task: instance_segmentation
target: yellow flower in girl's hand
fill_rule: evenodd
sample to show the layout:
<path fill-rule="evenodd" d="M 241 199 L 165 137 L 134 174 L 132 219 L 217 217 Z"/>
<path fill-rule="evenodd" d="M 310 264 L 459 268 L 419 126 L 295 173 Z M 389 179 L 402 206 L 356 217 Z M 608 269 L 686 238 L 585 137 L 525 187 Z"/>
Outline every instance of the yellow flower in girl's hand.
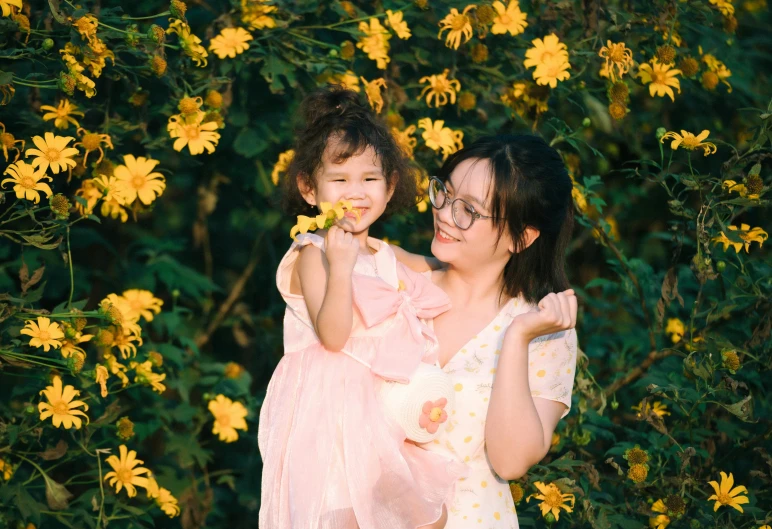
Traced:
<path fill-rule="evenodd" d="M 342 200 L 335 204 L 334 206 L 327 202 L 320 202 L 321 213 L 315 217 L 309 217 L 302 215 L 297 216 L 297 224 L 291 229 L 290 236 L 293 240 L 298 233 L 306 233 L 318 229 L 326 229 L 332 226 L 338 220 L 344 217 L 347 211 L 353 212 L 359 221 L 360 217 L 359 209 L 353 208 L 351 201 Z"/>

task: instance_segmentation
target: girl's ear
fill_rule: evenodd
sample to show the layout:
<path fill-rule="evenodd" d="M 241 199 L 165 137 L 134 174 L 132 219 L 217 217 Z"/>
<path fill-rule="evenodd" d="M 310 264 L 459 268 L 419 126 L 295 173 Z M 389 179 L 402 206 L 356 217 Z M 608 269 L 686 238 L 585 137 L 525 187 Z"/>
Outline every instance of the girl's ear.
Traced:
<path fill-rule="evenodd" d="M 392 174 L 391 182 L 388 186 L 387 193 L 387 202 L 391 200 L 397 186 L 399 177 L 398 173 L 395 170 Z"/>
<path fill-rule="evenodd" d="M 313 206 L 317 206 L 315 195 L 315 190 L 311 188 L 308 184 L 306 176 L 304 173 L 299 173 L 296 178 L 297 185 L 299 190 L 302 197 L 309 205 Z"/>
<path fill-rule="evenodd" d="M 540 231 L 538 229 L 528 226 L 525 230 L 522 237 L 523 247 L 518 249 L 517 253 L 529 247 L 532 243 L 536 241 L 540 235 Z M 516 253 L 515 246 L 515 242 L 511 240 L 509 247 L 510 253 Z"/>

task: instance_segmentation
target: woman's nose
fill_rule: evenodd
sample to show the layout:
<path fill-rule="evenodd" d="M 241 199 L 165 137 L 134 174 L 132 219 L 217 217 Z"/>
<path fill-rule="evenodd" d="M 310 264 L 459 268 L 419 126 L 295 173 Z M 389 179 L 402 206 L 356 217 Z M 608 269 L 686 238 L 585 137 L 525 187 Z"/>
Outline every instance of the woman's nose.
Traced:
<path fill-rule="evenodd" d="M 453 227 L 454 223 L 452 216 L 452 204 L 447 201 L 443 207 L 439 209 L 434 208 L 435 214 L 439 220 L 448 225 Z"/>

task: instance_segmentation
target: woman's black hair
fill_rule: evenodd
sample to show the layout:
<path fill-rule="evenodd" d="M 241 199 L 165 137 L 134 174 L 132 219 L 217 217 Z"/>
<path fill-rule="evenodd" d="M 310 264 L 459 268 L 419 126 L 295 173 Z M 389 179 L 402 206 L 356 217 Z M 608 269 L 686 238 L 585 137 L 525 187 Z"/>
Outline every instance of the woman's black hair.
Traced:
<path fill-rule="evenodd" d="M 447 181 L 455 168 L 462 162 L 470 159 L 488 162 L 490 168 L 493 190 L 490 208 L 494 223 L 499 229 L 500 238 L 506 229 L 513 238 L 516 250 L 504 268 L 502 294 L 512 298 L 521 295 L 530 303 L 536 303 L 548 293 L 566 290 L 569 286 L 565 271 L 565 252 L 572 233 L 573 223 L 572 183 L 560 154 L 540 137 L 532 135 L 499 135 L 480 138 L 468 147 L 461 150 L 448 159 L 437 175 L 443 181 Z M 540 235 L 530 246 L 524 248 L 524 232 L 529 226 L 539 230 Z"/>
<path fill-rule="evenodd" d="M 337 140 L 339 148 L 334 163 L 342 163 L 351 156 L 358 155 L 371 146 L 381 163 L 387 186 L 395 190 L 386 208 L 385 215 L 415 205 L 417 194 L 416 174 L 404 152 L 399 146 L 386 125 L 361 98 L 358 93 L 338 85 L 330 85 L 308 95 L 301 104 L 299 114 L 300 122 L 295 131 L 294 157 L 288 168 L 284 182 L 283 207 L 291 215 L 308 214 L 309 206 L 302 197 L 297 182 L 300 177 L 309 189 L 316 189 L 316 174 L 322 163 L 322 158 L 331 137 Z"/>

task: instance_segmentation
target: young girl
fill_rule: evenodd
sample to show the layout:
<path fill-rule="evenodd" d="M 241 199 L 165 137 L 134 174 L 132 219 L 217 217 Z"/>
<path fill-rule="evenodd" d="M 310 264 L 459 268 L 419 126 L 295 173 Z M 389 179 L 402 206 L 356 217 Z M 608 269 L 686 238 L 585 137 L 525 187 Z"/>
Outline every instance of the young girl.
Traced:
<path fill-rule="evenodd" d="M 405 432 L 384 414 L 377 390 L 384 379 L 406 382 L 421 362 L 435 363 L 437 340 L 420 318 L 431 318 L 449 308 L 447 296 L 427 279 L 398 264 L 390 246 L 368 236 L 369 227 L 383 214 L 415 203 L 416 185 L 404 156 L 387 129 L 354 92 L 334 86 L 306 97 L 302 110 L 305 125 L 297 131 L 295 155 L 287 173 L 286 203 L 295 212 L 310 213 L 323 202 L 351 201 L 353 209 L 327 231 L 298 235 L 277 269 L 277 285 L 287 304 L 284 321 L 285 353 L 270 382 L 260 415 L 258 443 L 264 461 L 259 529 L 388 529 L 443 528 L 447 514 L 443 505 L 453 491 L 454 482 L 467 472 L 462 464 L 405 442 Z"/>

